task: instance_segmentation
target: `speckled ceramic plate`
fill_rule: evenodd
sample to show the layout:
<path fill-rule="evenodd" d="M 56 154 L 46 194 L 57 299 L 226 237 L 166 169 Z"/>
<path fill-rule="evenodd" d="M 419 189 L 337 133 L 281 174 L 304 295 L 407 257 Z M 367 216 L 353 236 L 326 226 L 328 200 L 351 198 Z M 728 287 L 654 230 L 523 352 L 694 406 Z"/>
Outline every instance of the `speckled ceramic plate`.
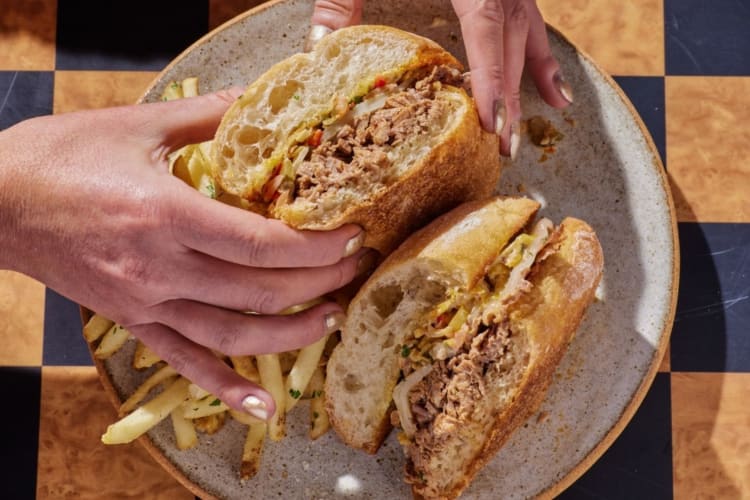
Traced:
<path fill-rule="evenodd" d="M 543 151 L 526 142 L 517 160 L 506 167 L 497 189 L 500 194 L 525 194 L 543 202 L 543 214 L 559 222 L 567 214 L 588 221 L 597 231 L 605 252 L 605 272 L 599 301 L 592 306 L 562 364 L 538 418 L 532 418 L 477 477 L 464 498 L 523 498 L 556 495 L 581 475 L 610 445 L 633 415 L 654 377 L 668 342 L 677 294 L 678 250 L 674 212 L 666 178 L 655 147 L 639 117 L 612 79 L 554 30 L 550 30 L 551 45 L 575 91 L 576 103 L 562 113 L 544 105 L 528 82 L 523 83 L 524 116 L 542 115 L 565 135 L 555 152 L 542 161 Z M 332 432 L 315 442 L 307 439 L 307 411 L 292 412 L 288 437 L 281 443 L 266 443 L 258 476 L 242 485 L 237 478 L 244 433 L 239 425 L 231 424 L 190 451 L 176 451 L 169 421 L 155 428 L 143 442 L 162 465 L 199 496 L 229 498 L 327 498 L 345 494 L 365 498 L 408 498 L 411 494 L 402 480 L 403 456 L 393 434 L 375 457 L 346 448 Z M 277 61 L 300 50 L 308 27 L 312 3 L 307 0 L 289 0 L 269 3 L 227 23 L 193 45 L 163 71 L 141 100 L 156 101 L 167 81 L 197 75 L 202 92 L 248 83 Z M 460 32 L 449 1 L 384 0 L 367 2 L 364 22 L 392 25 L 427 36 L 465 60 Z M 100 367 L 104 382 L 113 395 L 129 394 L 142 378 L 128 368 L 133 346 L 129 347 Z"/>

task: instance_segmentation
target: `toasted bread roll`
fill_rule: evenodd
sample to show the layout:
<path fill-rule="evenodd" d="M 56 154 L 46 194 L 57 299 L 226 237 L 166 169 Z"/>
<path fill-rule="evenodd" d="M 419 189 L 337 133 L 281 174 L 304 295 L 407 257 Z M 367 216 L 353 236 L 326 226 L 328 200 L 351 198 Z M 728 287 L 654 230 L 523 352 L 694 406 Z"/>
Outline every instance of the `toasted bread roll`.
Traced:
<path fill-rule="evenodd" d="M 366 229 L 366 245 L 387 253 L 421 225 L 462 202 L 491 195 L 500 173 L 497 137 L 482 130 L 473 100 L 462 90 L 461 64 L 449 53 L 430 40 L 397 29 L 380 26 L 355 26 L 336 31 L 322 40 L 311 53 L 295 55 L 275 65 L 247 88 L 242 97 L 229 108 L 218 129 L 212 147 L 213 175 L 223 190 L 249 201 L 253 209 L 302 229 L 330 229 L 346 223 L 358 223 Z"/>
<path fill-rule="evenodd" d="M 332 426 L 347 444 L 375 453 L 393 424 L 402 428 L 399 437 L 407 457 L 405 476 L 417 498 L 455 498 L 525 420 L 538 409 L 555 370 L 591 301 L 604 267 L 601 248 L 593 230 L 583 221 L 567 217 L 556 229 L 549 220 L 532 221 L 540 205 L 525 198 L 494 198 L 462 205 L 415 234 L 386 259 L 351 302 L 341 341 L 329 360 L 325 394 Z"/>

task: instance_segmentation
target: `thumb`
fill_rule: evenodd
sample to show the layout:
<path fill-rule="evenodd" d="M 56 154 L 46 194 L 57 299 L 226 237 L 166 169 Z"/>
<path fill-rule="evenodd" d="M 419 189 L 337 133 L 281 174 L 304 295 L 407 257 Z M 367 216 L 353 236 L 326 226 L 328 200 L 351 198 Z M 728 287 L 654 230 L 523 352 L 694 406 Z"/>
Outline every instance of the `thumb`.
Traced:
<path fill-rule="evenodd" d="M 332 31 L 348 26 L 361 23 L 363 0 L 315 0 L 314 9 L 311 19 L 311 27 L 304 45 L 304 50 L 308 52 L 326 35 Z"/>
<path fill-rule="evenodd" d="M 242 93 L 242 88 L 231 88 L 200 96 L 138 106 L 145 115 L 145 123 L 142 132 L 149 139 L 156 139 L 160 146 L 170 151 L 188 144 L 198 143 L 213 138 L 220 121 L 230 106 Z"/>
<path fill-rule="evenodd" d="M 314 11 L 311 20 L 311 25 L 323 25 L 333 30 L 360 23 L 362 14 L 363 0 L 315 0 Z"/>

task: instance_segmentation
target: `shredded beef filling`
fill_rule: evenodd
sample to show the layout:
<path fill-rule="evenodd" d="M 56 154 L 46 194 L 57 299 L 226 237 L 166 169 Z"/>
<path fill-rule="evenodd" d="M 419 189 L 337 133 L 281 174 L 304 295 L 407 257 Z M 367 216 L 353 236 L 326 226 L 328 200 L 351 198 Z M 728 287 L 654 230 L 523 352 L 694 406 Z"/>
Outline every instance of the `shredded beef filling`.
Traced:
<path fill-rule="evenodd" d="M 410 137 L 426 132 L 432 122 L 440 119 L 446 112 L 447 104 L 435 99 L 435 92 L 444 84 L 459 85 L 463 78 L 454 68 L 435 67 L 429 76 L 418 81 L 413 88 L 395 91 L 399 87 L 390 83 L 388 90 L 396 92 L 387 98 L 383 107 L 371 113 L 356 117 L 352 123 L 344 125 L 334 137 L 322 143 L 312 151 L 310 158 L 301 163 L 296 172 L 295 194 L 315 203 L 327 192 L 327 196 L 344 187 L 356 189 L 360 186 L 387 186 L 392 180 L 391 163 L 386 154 L 387 150 L 404 142 Z"/>
<path fill-rule="evenodd" d="M 493 325 L 477 333 L 461 352 L 449 359 L 437 362 L 432 371 L 409 393 L 409 402 L 418 429 L 413 438 L 416 445 L 407 448 L 409 463 L 407 467 L 408 480 L 416 483 L 431 482 L 422 471 L 431 469 L 426 466 L 430 456 L 440 449 L 453 431 L 464 422 L 470 420 L 480 400 L 486 396 L 484 377 L 488 370 L 505 371 L 512 367 L 513 361 L 510 351 L 512 334 L 507 323 Z"/>

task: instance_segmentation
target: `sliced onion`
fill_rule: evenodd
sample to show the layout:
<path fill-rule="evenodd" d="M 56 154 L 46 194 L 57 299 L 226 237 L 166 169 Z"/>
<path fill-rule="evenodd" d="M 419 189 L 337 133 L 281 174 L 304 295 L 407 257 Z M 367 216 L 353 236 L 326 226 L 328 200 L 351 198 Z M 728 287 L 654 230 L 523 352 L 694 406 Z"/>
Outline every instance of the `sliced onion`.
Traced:
<path fill-rule="evenodd" d="M 432 369 L 432 365 L 426 365 L 411 373 L 401 382 L 394 387 L 393 394 L 393 400 L 399 415 L 401 426 L 406 435 L 409 437 L 413 436 L 417 431 L 416 424 L 411 409 L 408 396 L 411 391 L 420 381 L 430 373 Z"/>
<path fill-rule="evenodd" d="M 348 114 L 352 119 L 371 113 L 383 107 L 384 107 L 386 101 L 389 96 L 389 94 L 385 92 L 378 92 L 378 93 L 365 99 L 353 107 Z"/>
<path fill-rule="evenodd" d="M 292 163 L 292 174 L 294 174 L 289 177 L 293 178 L 298 168 L 302 163 L 305 159 L 310 150 L 310 146 L 301 146 L 298 150 L 294 159 Z"/>
<path fill-rule="evenodd" d="M 512 270 L 504 287 L 500 295 L 501 302 L 505 299 L 512 296 L 521 288 L 526 277 L 537 256 L 547 241 L 551 232 L 554 228 L 553 223 L 548 219 L 542 217 L 534 226 L 531 233 L 534 239 L 529 248 L 525 250 L 521 260 Z"/>
<path fill-rule="evenodd" d="M 321 138 L 322 142 L 326 142 L 335 137 L 344 125 L 350 124 L 357 118 L 373 112 L 384 107 L 386 101 L 390 94 L 387 92 L 378 92 L 365 98 L 363 101 L 356 105 L 350 110 L 325 127 Z"/>

